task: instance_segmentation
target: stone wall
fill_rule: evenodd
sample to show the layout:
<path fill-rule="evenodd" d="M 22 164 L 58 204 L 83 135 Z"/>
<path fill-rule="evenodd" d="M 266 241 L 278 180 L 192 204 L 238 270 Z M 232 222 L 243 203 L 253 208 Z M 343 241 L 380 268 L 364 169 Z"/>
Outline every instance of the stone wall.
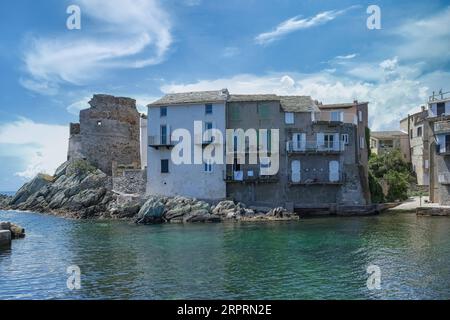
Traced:
<path fill-rule="evenodd" d="M 70 160 L 81 159 L 85 159 L 108 175 L 112 175 L 112 162 L 114 161 L 120 164 L 127 164 L 138 163 L 140 168 L 140 115 L 136 108 L 136 101 L 129 98 L 124 98 L 105 95 L 95 95 L 89 103 L 91 107 L 80 111 L 80 124 L 71 124 L 70 128 L 71 134 L 69 142 L 69 150 L 68 157 Z"/>
<path fill-rule="evenodd" d="M 121 193 L 130 194 L 144 194 L 146 187 L 146 170 L 129 169 L 125 169 L 120 173 L 116 176 L 113 177 L 113 191 Z"/>

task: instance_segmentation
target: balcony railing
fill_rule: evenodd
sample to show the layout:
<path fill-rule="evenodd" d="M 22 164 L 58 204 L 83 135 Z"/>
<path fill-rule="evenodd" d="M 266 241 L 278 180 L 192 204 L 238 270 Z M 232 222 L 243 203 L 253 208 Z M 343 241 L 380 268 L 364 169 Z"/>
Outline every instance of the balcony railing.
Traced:
<path fill-rule="evenodd" d="M 450 98 L 450 91 L 448 92 L 441 92 L 437 93 L 433 92 L 433 95 L 429 97 L 429 102 L 437 101 L 446 99 Z"/>
<path fill-rule="evenodd" d="M 301 176 L 299 180 L 297 175 L 295 180 L 290 172 L 288 175 L 288 180 L 290 185 L 338 185 L 344 183 L 344 176 L 342 172 L 337 173 L 338 177 L 332 180 L 331 181 L 329 171 L 324 171 L 317 174 L 315 173 L 301 172 Z"/>
<path fill-rule="evenodd" d="M 172 147 L 176 144 L 171 140 L 170 136 L 148 136 L 148 145 L 151 147 L 157 148 L 162 147 Z"/>
<path fill-rule="evenodd" d="M 438 174 L 438 181 L 440 184 L 449 185 L 450 185 L 450 172 L 444 172 L 446 173 L 442 173 Z"/>
<path fill-rule="evenodd" d="M 450 132 L 450 121 L 438 121 L 434 123 L 434 133 L 446 133 Z"/>
<path fill-rule="evenodd" d="M 337 141 L 330 141 L 320 144 L 316 141 L 310 140 L 312 141 L 288 141 L 286 147 L 287 153 L 339 153 L 343 151 L 345 147 L 345 143 L 339 140 Z"/>
<path fill-rule="evenodd" d="M 342 112 L 338 112 L 322 111 L 322 112 L 314 114 L 314 122 L 336 122 L 347 123 L 357 125 L 358 121 L 357 116 L 353 114 L 350 114 Z"/>
<path fill-rule="evenodd" d="M 223 172 L 224 180 L 227 182 L 233 182 L 240 183 L 238 182 L 247 183 L 252 182 L 265 183 L 269 183 L 276 182 L 280 179 L 278 174 L 274 175 L 261 175 L 258 170 L 242 170 L 236 171 L 232 170 L 228 170 Z"/>

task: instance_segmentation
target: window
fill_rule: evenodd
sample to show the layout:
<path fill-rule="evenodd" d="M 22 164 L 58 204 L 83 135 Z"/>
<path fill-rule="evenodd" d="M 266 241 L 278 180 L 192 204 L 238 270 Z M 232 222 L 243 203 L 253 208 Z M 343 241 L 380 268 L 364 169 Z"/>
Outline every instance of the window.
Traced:
<path fill-rule="evenodd" d="M 412 140 L 413 136 L 413 129 L 410 129 L 410 137 Z"/>
<path fill-rule="evenodd" d="M 342 142 L 344 145 L 348 145 L 349 143 L 349 135 L 347 134 L 342 134 Z"/>
<path fill-rule="evenodd" d="M 212 104 L 206 104 L 205 107 L 205 114 L 212 114 L 213 112 L 213 108 Z"/>
<path fill-rule="evenodd" d="M 232 105 L 230 109 L 231 111 L 231 120 L 240 120 L 240 111 L 239 106 L 235 105 L 233 107 Z"/>
<path fill-rule="evenodd" d="M 358 112 L 359 123 L 360 122 L 364 121 L 363 120 L 363 113 L 360 109 Z"/>
<path fill-rule="evenodd" d="M 161 173 L 169 173 L 169 160 L 165 159 L 162 159 L 161 162 Z"/>
<path fill-rule="evenodd" d="M 165 125 L 161 125 L 160 132 L 161 133 L 160 140 L 161 145 L 166 145 L 167 143 L 167 126 Z"/>
<path fill-rule="evenodd" d="M 360 149 L 364 149 L 365 147 L 364 148 L 365 141 L 364 137 L 360 137 Z"/>
<path fill-rule="evenodd" d="M 437 103 L 437 116 L 441 116 L 441 115 L 445 114 L 445 103 L 441 102 L 443 103 Z"/>
<path fill-rule="evenodd" d="M 332 134 L 325 134 L 324 137 L 324 143 L 325 149 L 332 149 L 334 144 L 334 135 Z"/>
<path fill-rule="evenodd" d="M 208 160 L 208 161 L 204 163 L 204 172 L 208 173 L 212 173 L 213 171 L 213 166 L 210 160 Z"/>
<path fill-rule="evenodd" d="M 263 105 L 258 105 L 258 113 L 260 118 L 265 119 L 270 118 L 270 109 L 268 105 L 265 105 L 261 104 Z"/>
<path fill-rule="evenodd" d="M 97 121 L 97 126 L 102 126 L 102 121 Z"/>
<path fill-rule="evenodd" d="M 331 114 L 331 121 L 337 121 L 335 122 L 341 121 L 342 117 L 343 117 L 343 113 L 338 111 L 332 111 Z"/>
<path fill-rule="evenodd" d="M 294 113 L 287 112 L 286 114 L 285 112 L 285 123 L 288 124 L 294 124 Z"/>
<path fill-rule="evenodd" d="M 377 141 L 375 139 L 371 139 L 370 144 L 371 142 L 371 146 L 369 147 L 373 148 L 377 148 Z"/>
<path fill-rule="evenodd" d="M 417 136 L 420 137 L 422 136 L 422 127 L 418 127 L 417 130 Z"/>
<path fill-rule="evenodd" d="M 166 117 L 167 115 L 167 107 L 160 107 L 160 117 Z"/>
<path fill-rule="evenodd" d="M 206 142 L 212 142 L 212 133 L 213 132 L 209 131 L 213 129 L 213 123 L 211 122 L 205 122 L 205 126 L 204 129 L 206 133 L 205 143 Z"/>

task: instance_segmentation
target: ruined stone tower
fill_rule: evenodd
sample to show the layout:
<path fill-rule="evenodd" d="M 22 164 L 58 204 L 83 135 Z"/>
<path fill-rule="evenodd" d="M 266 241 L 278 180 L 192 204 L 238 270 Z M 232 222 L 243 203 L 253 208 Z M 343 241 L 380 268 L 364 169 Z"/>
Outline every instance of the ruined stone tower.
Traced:
<path fill-rule="evenodd" d="M 71 124 L 68 155 L 68 160 L 85 159 L 108 175 L 112 175 L 113 171 L 113 166 L 122 165 L 130 167 L 140 168 L 140 115 L 136 108 L 136 101 L 130 98 L 116 97 L 108 95 L 94 95 L 92 99 L 89 103 L 91 107 L 80 111 L 80 123 Z"/>

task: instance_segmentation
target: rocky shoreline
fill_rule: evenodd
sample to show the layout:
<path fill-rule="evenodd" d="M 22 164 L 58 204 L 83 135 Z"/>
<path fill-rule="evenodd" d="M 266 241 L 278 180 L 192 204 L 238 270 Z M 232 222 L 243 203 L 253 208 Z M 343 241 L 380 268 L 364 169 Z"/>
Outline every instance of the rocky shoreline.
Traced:
<path fill-rule="evenodd" d="M 282 208 L 264 208 L 248 207 L 243 204 L 227 200 L 216 203 L 210 203 L 200 200 L 183 197 L 172 197 L 125 195 L 113 192 L 111 178 L 85 161 L 78 160 L 74 162 L 66 162 L 57 169 L 54 176 L 40 174 L 20 189 L 14 197 L 0 196 L 0 210 L 8 210 L 31 211 L 76 219 L 110 219 L 129 220 L 141 224 L 214 222 L 233 221 L 262 221 L 299 220 L 298 216 Z"/>

